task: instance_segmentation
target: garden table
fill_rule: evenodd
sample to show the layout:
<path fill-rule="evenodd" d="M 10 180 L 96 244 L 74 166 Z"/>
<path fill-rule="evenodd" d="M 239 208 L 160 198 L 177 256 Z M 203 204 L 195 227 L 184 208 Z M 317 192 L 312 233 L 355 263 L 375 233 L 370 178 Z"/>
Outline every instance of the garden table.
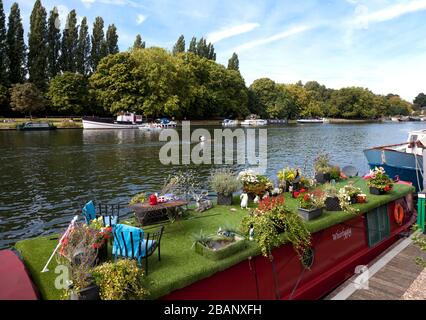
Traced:
<path fill-rule="evenodd" d="M 141 203 L 133 205 L 129 205 L 129 207 L 135 214 L 135 216 L 140 226 L 148 225 L 148 224 L 162 220 L 166 218 L 176 218 L 180 208 L 187 205 L 189 202 L 182 200 L 177 200 L 175 201 L 169 201 L 165 203 L 159 203 L 156 205 L 151 205 L 148 203 Z"/>

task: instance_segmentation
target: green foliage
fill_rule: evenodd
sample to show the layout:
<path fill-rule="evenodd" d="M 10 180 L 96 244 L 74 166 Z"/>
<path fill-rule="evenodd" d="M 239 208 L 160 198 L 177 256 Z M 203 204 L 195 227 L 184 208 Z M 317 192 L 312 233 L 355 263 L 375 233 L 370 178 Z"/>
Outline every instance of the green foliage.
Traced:
<path fill-rule="evenodd" d="M 91 41 L 92 46 L 91 49 L 91 55 L 90 59 L 91 63 L 91 68 L 94 73 L 100 61 L 106 56 L 108 51 L 108 47 L 105 40 L 104 30 L 104 20 L 100 17 L 96 17 L 93 27 Z"/>
<path fill-rule="evenodd" d="M 65 73 L 58 75 L 51 80 L 50 86 L 47 95 L 51 102 L 53 109 L 61 113 L 77 115 L 83 114 L 89 102 L 88 81 L 83 75 L 77 73 L 65 72 Z"/>
<path fill-rule="evenodd" d="M 322 208 L 325 206 L 325 202 L 326 196 L 325 198 L 325 193 L 318 190 L 315 191 L 300 195 L 298 199 L 300 204 L 300 207 L 304 209 L 311 210 L 317 208 Z"/>
<path fill-rule="evenodd" d="M 419 93 L 415 98 L 413 101 L 414 106 L 417 108 L 425 108 L 426 106 L 426 94 L 422 93 Z"/>
<path fill-rule="evenodd" d="M 143 192 L 136 195 L 130 200 L 129 205 L 132 205 L 140 203 L 144 203 L 146 200 L 147 196 L 145 192 Z"/>
<path fill-rule="evenodd" d="M 6 111 L 6 108 L 8 100 L 8 91 L 7 87 L 1 84 L 0 85 L 0 114 L 3 114 L 3 111 Z"/>
<path fill-rule="evenodd" d="M 47 24 L 46 20 L 47 14 L 45 9 L 42 5 L 40 0 L 37 0 L 34 5 L 30 19 L 30 29 L 28 43 L 28 62 L 29 80 L 37 86 L 40 90 L 45 91 L 47 84 Z"/>
<path fill-rule="evenodd" d="M 10 90 L 10 102 L 13 110 L 23 113 L 29 113 L 31 117 L 33 112 L 34 113 L 44 110 L 45 106 L 45 102 L 42 94 L 38 88 L 34 84 L 30 83 L 26 83 L 22 84 L 14 84 Z"/>
<path fill-rule="evenodd" d="M 8 83 L 7 66 L 8 68 L 7 45 L 7 40 L 6 25 L 4 9 L 2 0 L 0 0 L 0 85 L 7 85 Z M 0 107 L 2 103 L 0 101 Z"/>
<path fill-rule="evenodd" d="M 389 177 L 385 172 L 385 170 L 381 167 L 377 168 L 377 167 L 373 170 L 372 170 L 368 176 L 368 186 L 376 188 L 380 190 L 389 191 L 392 187 L 392 181 Z"/>
<path fill-rule="evenodd" d="M 173 55 L 177 55 L 179 53 L 184 53 L 185 51 L 185 40 L 183 35 L 181 35 L 177 41 L 173 48 Z"/>
<path fill-rule="evenodd" d="M 118 41 L 117 27 L 113 24 L 109 26 L 108 27 L 106 37 L 106 41 L 108 49 L 108 54 L 115 54 L 119 52 Z"/>
<path fill-rule="evenodd" d="M 100 295 L 102 300 L 135 300 L 142 299 L 149 293 L 144 287 L 144 274 L 143 270 L 139 268 L 135 260 L 122 259 L 115 263 L 105 263 L 93 269 L 93 275 L 96 283 L 100 289 Z"/>
<path fill-rule="evenodd" d="M 142 38 L 140 34 L 139 33 L 136 37 L 135 41 L 133 45 L 133 49 L 135 50 L 136 49 L 143 49 L 147 46 L 146 45 L 145 41 L 142 41 Z"/>
<path fill-rule="evenodd" d="M 414 232 L 419 231 L 420 233 L 414 236 L 413 239 L 414 244 L 418 246 L 422 251 L 426 251 L 426 237 L 425 235 L 421 233 L 421 230 L 420 226 L 416 224 L 412 227 L 412 231 Z M 416 257 L 416 263 L 420 266 L 424 268 L 426 268 L 426 261 L 424 258 L 420 257 Z"/>
<path fill-rule="evenodd" d="M 230 195 L 237 191 L 242 187 L 240 182 L 231 170 L 227 169 L 221 169 L 223 170 L 218 170 L 212 173 L 210 177 L 210 186 L 215 192 L 219 194 Z"/>
<path fill-rule="evenodd" d="M 85 16 L 82 20 L 80 27 L 77 47 L 76 66 L 76 70 L 82 75 L 87 76 L 90 72 L 90 37 L 88 29 L 87 20 Z"/>
<path fill-rule="evenodd" d="M 12 84 L 20 83 L 24 82 L 26 74 L 26 46 L 24 42 L 24 32 L 19 7 L 17 3 L 14 3 L 11 8 L 9 16 L 7 35 L 7 49 L 9 77 L 9 83 Z"/>
<path fill-rule="evenodd" d="M 48 78 L 51 79 L 57 75 L 60 71 L 60 60 L 61 38 L 59 26 L 59 14 L 58 10 L 55 6 L 50 13 L 48 21 L 47 42 L 47 70 Z"/>
<path fill-rule="evenodd" d="M 315 158 L 314 163 L 314 169 L 316 173 L 329 173 L 331 168 L 329 155 L 324 153 L 321 153 Z"/>
<path fill-rule="evenodd" d="M 231 58 L 229 59 L 228 64 L 228 69 L 231 70 L 239 71 L 239 62 L 238 55 L 234 52 Z"/>
<path fill-rule="evenodd" d="M 64 72 L 76 72 L 76 68 L 77 66 L 76 62 L 77 54 L 78 38 L 77 15 L 75 10 L 73 10 L 68 13 L 65 29 L 64 28 L 63 32 L 61 47 L 61 54 L 60 58 L 61 64 L 61 70 Z"/>

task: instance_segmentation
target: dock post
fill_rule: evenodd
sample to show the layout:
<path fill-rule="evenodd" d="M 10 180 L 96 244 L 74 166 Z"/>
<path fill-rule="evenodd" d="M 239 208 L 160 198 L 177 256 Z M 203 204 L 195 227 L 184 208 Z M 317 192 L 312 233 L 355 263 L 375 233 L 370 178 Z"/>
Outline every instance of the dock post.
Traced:
<path fill-rule="evenodd" d="M 419 193 L 418 196 L 418 201 L 417 220 L 417 224 L 420 228 L 423 234 L 424 232 L 425 234 L 425 216 L 426 194 L 424 193 Z"/>

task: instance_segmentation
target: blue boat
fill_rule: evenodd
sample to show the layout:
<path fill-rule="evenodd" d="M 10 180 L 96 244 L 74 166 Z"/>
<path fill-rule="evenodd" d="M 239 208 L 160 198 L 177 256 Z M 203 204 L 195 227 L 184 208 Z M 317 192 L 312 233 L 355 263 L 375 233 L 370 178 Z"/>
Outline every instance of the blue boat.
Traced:
<path fill-rule="evenodd" d="M 418 192 L 423 189 L 423 150 L 426 145 L 426 130 L 410 132 L 407 142 L 393 145 L 380 146 L 365 150 L 364 153 L 371 169 L 378 167 L 383 167 L 389 176 L 393 179 L 398 179 L 404 181 L 411 182 Z"/>

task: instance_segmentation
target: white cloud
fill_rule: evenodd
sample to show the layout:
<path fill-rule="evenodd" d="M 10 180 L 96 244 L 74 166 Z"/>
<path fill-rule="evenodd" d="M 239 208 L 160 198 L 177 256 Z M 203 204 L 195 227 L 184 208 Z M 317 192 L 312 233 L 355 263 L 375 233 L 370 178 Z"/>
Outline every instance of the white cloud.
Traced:
<path fill-rule="evenodd" d="M 300 25 L 302 26 L 297 26 L 283 32 L 274 35 L 264 39 L 261 39 L 250 41 L 244 44 L 237 47 L 234 51 L 238 53 L 249 49 L 270 43 L 287 38 L 289 37 L 306 31 L 312 29 L 312 27 L 304 25 Z"/>
<path fill-rule="evenodd" d="M 92 5 L 93 4 L 97 1 L 95 0 L 81 0 L 81 1 L 85 7 L 90 8 Z"/>
<path fill-rule="evenodd" d="M 138 25 L 142 24 L 147 18 L 148 17 L 142 14 L 138 14 L 137 19 L 137 21 L 136 21 Z"/>
<path fill-rule="evenodd" d="M 208 41 L 212 43 L 216 43 L 222 40 L 241 34 L 249 32 L 256 28 L 260 26 L 258 23 L 244 23 L 246 24 L 237 25 L 227 28 L 223 28 L 220 30 L 209 33 L 207 36 Z"/>

